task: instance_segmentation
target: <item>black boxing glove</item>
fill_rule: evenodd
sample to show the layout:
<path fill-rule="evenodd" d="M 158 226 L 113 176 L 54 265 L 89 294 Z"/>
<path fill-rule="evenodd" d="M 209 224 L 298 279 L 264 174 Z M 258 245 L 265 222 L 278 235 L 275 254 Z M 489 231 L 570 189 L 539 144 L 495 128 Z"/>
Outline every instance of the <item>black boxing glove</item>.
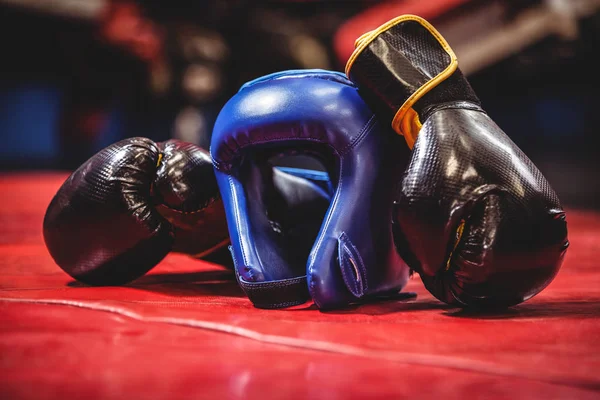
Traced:
<path fill-rule="evenodd" d="M 73 172 L 60 188 L 48 207 L 44 220 L 44 239 L 50 254 L 58 265 L 75 279 L 92 285 L 114 285 L 127 283 L 143 275 L 165 257 L 175 246 L 177 233 L 202 232 L 194 237 L 197 242 L 193 249 L 187 241 L 181 244 L 187 251 L 205 253 L 227 244 L 227 229 L 222 205 L 218 199 L 218 191 L 209 154 L 198 146 L 173 140 L 158 144 L 146 138 L 137 137 L 120 141 L 100 151 Z"/>
<path fill-rule="evenodd" d="M 151 139 L 137 137 L 123 140 L 104 149 L 92 157 L 68 177 L 52 200 L 46 212 L 43 229 L 45 242 L 51 256 L 62 269 L 77 280 L 94 285 L 117 285 L 127 283 L 143 275 L 157 264 L 171 251 L 177 251 L 203 258 L 211 256 L 229 243 L 225 214 L 215 177 L 211 158 L 208 152 L 196 145 L 175 140 L 155 144 Z M 285 198 L 301 195 L 304 202 L 328 195 L 311 181 L 277 170 L 274 175 L 273 191 Z"/>
<path fill-rule="evenodd" d="M 394 213 L 394 228 L 396 244 L 406 262 L 419 273 L 425 285 L 434 296 L 449 304 L 478 307 L 506 307 L 525 301 L 543 290 L 553 279 L 559 270 L 568 246 L 566 218 L 558 197 L 542 174 L 528 158 L 483 110 L 478 98 L 458 68 L 456 56 L 443 38 L 428 22 L 417 16 L 405 15 L 392 20 L 375 30 L 360 37 L 346 67 L 347 76 L 359 87 L 360 94 L 384 122 L 390 123 L 395 131 L 404 136 L 412 152 L 411 160 L 404 174 Z"/>

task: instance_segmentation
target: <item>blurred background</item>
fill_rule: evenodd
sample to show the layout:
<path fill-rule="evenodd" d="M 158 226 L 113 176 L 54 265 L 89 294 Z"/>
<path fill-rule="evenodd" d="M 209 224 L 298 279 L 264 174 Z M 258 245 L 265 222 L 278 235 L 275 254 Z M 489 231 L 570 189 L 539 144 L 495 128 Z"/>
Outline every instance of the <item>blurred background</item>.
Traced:
<path fill-rule="evenodd" d="M 600 155 L 594 140 L 600 125 L 600 111 L 596 110 L 600 65 L 597 54 L 600 50 L 600 0 L 422 0 L 372 1 L 116 0 L 0 0 L 0 167 L 3 172 L 19 170 L 72 170 L 104 146 L 126 137 L 145 136 L 157 141 L 176 138 L 208 147 L 212 125 L 220 108 L 244 82 L 275 71 L 299 68 L 322 68 L 342 71 L 357 37 L 400 14 L 417 14 L 429 20 L 442 32 L 458 55 L 460 65 L 491 116 L 533 160 L 551 182 L 566 207 L 600 208 Z"/>

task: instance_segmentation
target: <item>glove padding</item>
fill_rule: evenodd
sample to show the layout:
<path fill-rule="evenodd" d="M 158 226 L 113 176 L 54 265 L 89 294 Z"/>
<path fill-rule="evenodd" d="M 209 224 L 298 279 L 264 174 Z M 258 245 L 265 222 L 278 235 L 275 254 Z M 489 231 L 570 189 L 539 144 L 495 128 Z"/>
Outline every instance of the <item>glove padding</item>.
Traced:
<path fill-rule="evenodd" d="M 123 140 L 100 151 L 69 176 L 50 203 L 44 219 L 44 238 L 50 254 L 58 265 L 75 279 L 93 285 L 117 285 L 127 283 L 143 275 L 157 264 L 171 251 L 178 251 L 200 258 L 222 260 L 218 255 L 229 242 L 225 212 L 219 194 L 209 153 L 196 145 L 174 140 L 155 144 L 151 139 L 137 137 Z M 284 193 L 299 182 L 304 184 L 306 180 L 282 171 L 275 171 L 274 185 Z M 301 170 L 292 173 L 309 173 Z"/>
<path fill-rule="evenodd" d="M 297 305 L 311 299 L 322 309 L 338 308 L 390 293 L 398 293 L 407 282 L 409 270 L 395 250 L 390 222 L 396 185 L 400 179 L 402 168 L 396 159 L 404 146 L 396 135 L 385 133 L 352 84 L 342 74 L 323 70 L 297 70 L 269 75 L 248 83 L 224 106 L 216 121 L 211 144 L 211 152 L 221 193 L 226 209 L 236 273 L 240 285 L 257 308 L 276 308 Z M 309 155 L 320 160 L 328 172 L 334 192 L 331 199 L 318 198 L 310 206 L 315 212 L 312 218 L 283 219 L 280 215 L 294 215 L 288 211 L 291 205 L 270 194 L 270 158 L 283 154 L 298 154 Z"/>
<path fill-rule="evenodd" d="M 456 56 L 440 34 L 426 20 L 406 14 L 357 39 L 357 47 L 346 67 L 347 76 L 355 83 L 366 102 L 398 133 L 404 136 L 413 154 L 403 177 L 394 214 L 394 229 L 397 245 L 405 261 L 419 273 L 425 285 L 433 295 L 444 302 L 461 306 L 486 307 L 506 307 L 525 301 L 541 291 L 551 282 L 559 270 L 568 246 L 565 214 L 555 193 L 540 171 L 482 109 L 478 98 L 458 68 Z"/>

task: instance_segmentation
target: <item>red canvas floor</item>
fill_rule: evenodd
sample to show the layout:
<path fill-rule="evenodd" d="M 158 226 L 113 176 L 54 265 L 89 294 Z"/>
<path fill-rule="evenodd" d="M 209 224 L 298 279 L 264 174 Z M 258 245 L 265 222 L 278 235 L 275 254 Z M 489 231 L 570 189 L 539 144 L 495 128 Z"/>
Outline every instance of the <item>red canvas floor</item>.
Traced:
<path fill-rule="evenodd" d="M 600 391 L 600 270 L 597 259 L 600 249 L 600 213 L 569 210 L 568 216 L 571 245 L 563 268 L 554 282 L 540 295 L 502 314 L 475 315 L 444 305 L 433 299 L 423 288 L 418 278 L 412 280 L 407 290 L 418 292 L 417 300 L 367 305 L 343 311 L 323 313 L 310 306 L 294 310 L 267 311 L 255 309 L 239 290 L 231 273 L 220 266 L 172 254 L 148 275 L 125 287 L 95 288 L 76 283 L 54 265 L 43 244 L 41 232 L 42 216 L 50 199 L 66 175 L 62 174 L 13 174 L 0 176 L 0 387 L 0 399 L 185 399 L 356 399 L 362 398 L 475 399 L 599 399 Z"/>

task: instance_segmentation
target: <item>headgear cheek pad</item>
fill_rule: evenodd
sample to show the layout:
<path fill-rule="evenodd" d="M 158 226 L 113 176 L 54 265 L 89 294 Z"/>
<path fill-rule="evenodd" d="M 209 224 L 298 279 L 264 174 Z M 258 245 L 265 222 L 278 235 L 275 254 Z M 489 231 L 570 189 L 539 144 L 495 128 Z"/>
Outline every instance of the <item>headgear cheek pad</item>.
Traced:
<path fill-rule="evenodd" d="M 404 167 L 401 157 L 408 156 L 401 138 L 386 131 L 360 97 L 355 86 L 341 73 L 319 70 L 294 70 L 269 75 L 247 83 L 228 102 L 220 112 L 213 131 L 211 150 L 218 183 L 225 206 L 232 245 L 231 249 L 239 283 L 255 306 L 265 308 L 285 307 L 304 303 L 311 297 L 320 309 L 337 308 L 383 295 L 398 293 L 408 281 L 409 269 L 396 252 L 393 240 L 391 222 L 394 195 Z M 273 190 L 270 159 L 281 154 L 303 154 L 319 159 L 329 174 L 334 193 L 323 208 L 323 198 L 315 199 L 314 208 L 321 213 L 313 218 L 299 218 L 289 212 L 292 205 Z"/>

